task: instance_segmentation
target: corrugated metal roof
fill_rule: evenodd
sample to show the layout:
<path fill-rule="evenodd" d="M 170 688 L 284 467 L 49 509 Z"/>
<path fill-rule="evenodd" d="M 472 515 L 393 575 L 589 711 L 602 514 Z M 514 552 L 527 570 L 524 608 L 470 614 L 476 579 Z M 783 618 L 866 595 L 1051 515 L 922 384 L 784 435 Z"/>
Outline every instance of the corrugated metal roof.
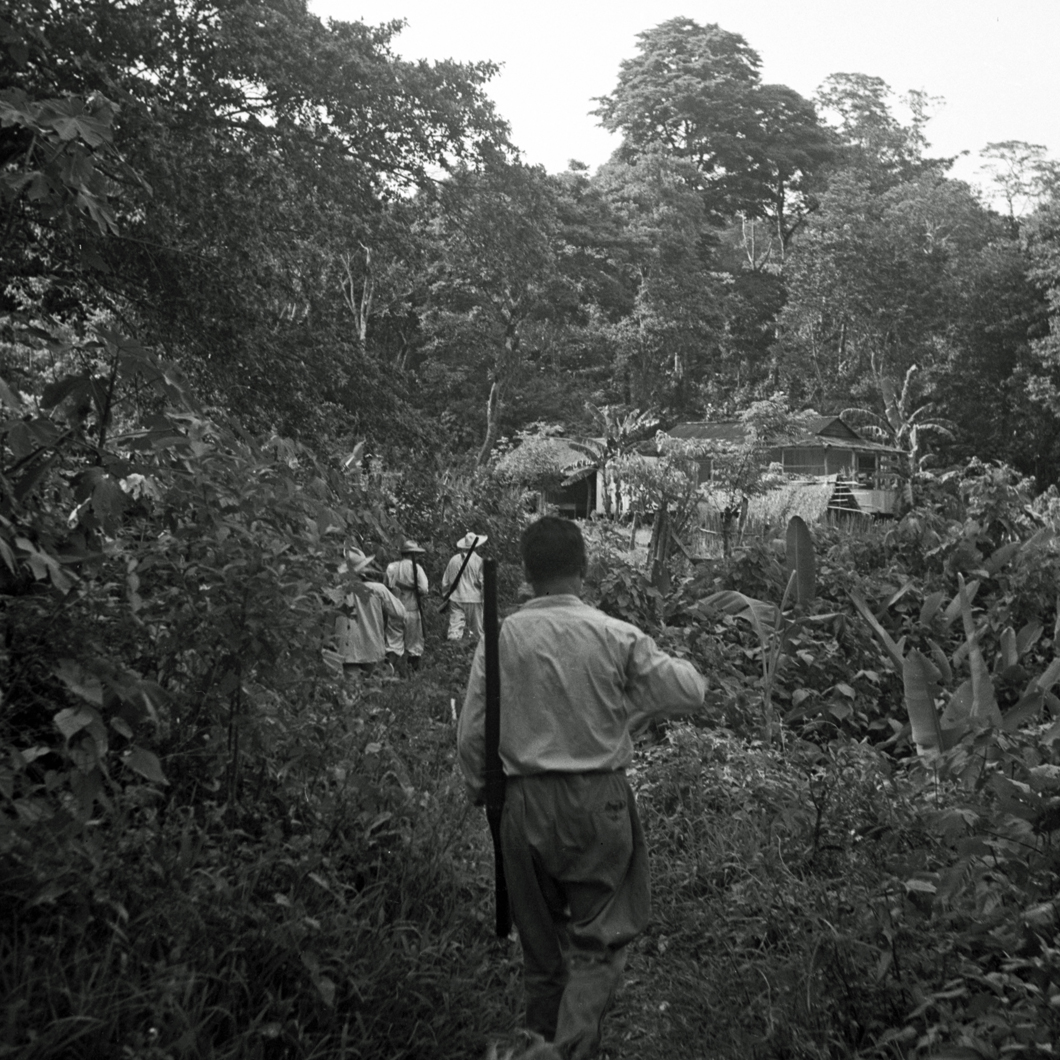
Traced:
<path fill-rule="evenodd" d="M 835 416 L 818 416 L 807 424 L 808 434 L 837 438 L 847 440 L 862 440 L 856 430 L 839 417 Z"/>
<path fill-rule="evenodd" d="M 897 453 L 898 449 L 864 439 L 838 416 L 818 416 L 810 419 L 807 425 L 808 431 L 795 439 L 777 442 L 774 446 L 786 448 L 811 445 L 862 451 Z M 747 430 L 741 421 L 728 420 L 708 422 L 692 422 L 679 424 L 667 432 L 670 437 L 681 439 L 724 441 L 739 444 L 746 438 Z"/>
<path fill-rule="evenodd" d="M 805 435 L 796 439 L 779 443 L 773 447 L 785 449 L 807 447 L 834 449 L 862 452 L 872 452 L 896 454 L 902 450 L 875 442 L 869 441 L 858 436 L 852 439 L 835 438 L 819 435 Z"/>
<path fill-rule="evenodd" d="M 670 437 L 681 439 L 712 440 L 742 442 L 747 435 L 746 427 L 738 421 L 717 421 L 711 422 L 678 424 L 666 432 Z"/>

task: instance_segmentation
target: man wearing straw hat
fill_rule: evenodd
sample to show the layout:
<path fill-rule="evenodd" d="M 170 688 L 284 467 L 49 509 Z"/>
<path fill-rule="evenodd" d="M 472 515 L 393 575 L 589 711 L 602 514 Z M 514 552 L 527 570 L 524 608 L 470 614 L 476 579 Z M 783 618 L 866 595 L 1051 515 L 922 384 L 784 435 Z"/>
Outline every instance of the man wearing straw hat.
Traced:
<path fill-rule="evenodd" d="M 341 608 L 342 612 L 336 621 L 335 632 L 336 649 L 346 674 L 361 672 L 369 675 L 385 657 L 384 623 L 387 617 L 404 624 L 406 612 L 403 604 L 391 591 L 378 581 L 368 581 L 368 574 L 379 574 L 372 558 L 355 546 L 347 545 L 345 552 L 345 563 L 339 567 L 339 572 L 347 574 L 348 580 Z"/>
<path fill-rule="evenodd" d="M 442 577 L 442 592 L 449 604 L 449 617 L 448 640 L 462 640 L 466 626 L 470 638 L 476 640 L 482 637 L 483 591 L 482 560 L 477 550 L 488 540 L 487 536 L 468 532 L 456 544 L 458 551 L 449 562 Z"/>
<path fill-rule="evenodd" d="M 407 658 L 408 666 L 414 670 L 418 669 L 424 652 L 424 636 L 422 600 L 428 592 L 428 579 L 418 559 L 426 552 L 415 540 L 405 539 L 400 548 L 401 558 L 387 566 L 383 582 L 402 603 L 406 611 L 404 622 L 387 622 L 386 648 L 387 656 L 399 664 L 403 658 Z"/>

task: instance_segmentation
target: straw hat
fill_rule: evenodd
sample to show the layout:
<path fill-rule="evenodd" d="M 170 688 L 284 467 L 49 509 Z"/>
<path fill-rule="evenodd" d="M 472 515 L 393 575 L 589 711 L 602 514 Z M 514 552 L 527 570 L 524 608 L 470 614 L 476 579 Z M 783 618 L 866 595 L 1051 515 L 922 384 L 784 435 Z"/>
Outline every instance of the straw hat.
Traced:
<path fill-rule="evenodd" d="M 363 573 L 370 570 L 375 572 L 377 569 L 374 565 L 374 557 L 368 556 L 358 548 L 352 546 L 348 546 L 345 551 L 345 555 L 348 569 L 355 573 Z"/>
<path fill-rule="evenodd" d="M 417 542 L 412 539 L 405 539 L 400 546 L 400 554 L 406 554 L 417 553 L 421 554 L 425 553 L 426 550 L 419 546 Z"/>
<path fill-rule="evenodd" d="M 457 548 L 463 550 L 470 549 L 473 545 L 480 546 L 485 543 L 488 539 L 487 535 L 480 535 L 469 532 L 456 543 Z"/>

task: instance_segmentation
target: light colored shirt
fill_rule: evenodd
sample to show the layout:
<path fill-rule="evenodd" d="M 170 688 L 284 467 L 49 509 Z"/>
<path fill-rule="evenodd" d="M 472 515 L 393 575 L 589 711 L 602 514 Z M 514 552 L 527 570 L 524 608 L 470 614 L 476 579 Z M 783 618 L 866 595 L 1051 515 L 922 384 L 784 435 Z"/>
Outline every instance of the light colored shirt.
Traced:
<path fill-rule="evenodd" d="M 475 551 L 471 555 L 466 567 L 449 599 L 457 603 L 483 603 L 482 580 L 483 560 Z M 458 552 L 448 563 L 442 578 L 442 591 L 444 595 L 456 579 L 464 559 L 465 552 Z"/>
<path fill-rule="evenodd" d="M 404 606 L 383 584 L 376 582 L 358 582 L 349 583 L 345 601 L 347 606 L 352 612 L 351 616 L 341 615 L 336 619 L 335 636 L 338 654 L 348 663 L 373 663 L 381 660 L 385 657 L 384 615 L 403 622 L 406 612 Z"/>
<path fill-rule="evenodd" d="M 503 622 L 499 635 L 500 685 L 500 756 L 506 776 L 548 772 L 612 771 L 628 766 L 634 752 L 629 730 L 650 717 L 692 712 L 702 706 L 707 683 L 690 662 L 673 658 L 658 649 L 651 637 L 629 623 L 610 617 L 572 595 L 535 597 Z M 485 746 L 485 644 L 480 640 L 474 657 L 462 712 L 458 722 L 458 757 L 471 797 L 478 801 L 484 788 Z"/>
<path fill-rule="evenodd" d="M 418 611 L 418 606 L 413 578 L 413 564 L 411 559 L 405 558 L 392 562 L 387 566 L 384 579 L 385 584 L 399 599 L 407 611 Z M 416 582 L 421 596 L 428 593 L 428 580 L 421 563 L 416 561 Z"/>

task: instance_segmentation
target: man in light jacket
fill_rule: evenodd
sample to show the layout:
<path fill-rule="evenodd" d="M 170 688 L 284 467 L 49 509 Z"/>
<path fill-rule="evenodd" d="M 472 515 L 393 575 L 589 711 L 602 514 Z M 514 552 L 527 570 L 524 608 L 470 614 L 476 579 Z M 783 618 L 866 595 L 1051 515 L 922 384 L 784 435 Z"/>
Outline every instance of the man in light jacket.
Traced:
<path fill-rule="evenodd" d="M 340 614 L 336 621 L 335 632 L 336 650 L 342 661 L 346 674 L 370 674 L 385 656 L 385 621 L 387 617 L 397 622 L 404 623 L 406 612 L 401 602 L 381 582 L 368 580 L 368 574 L 379 574 L 373 559 L 354 546 L 346 546 L 344 563 L 338 570 L 347 578 Z"/>
<path fill-rule="evenodd" d="M 501 824 L 501 843 L 511 909 L 523 950 L 527 1027 L 555 1044 L 555 1055 L 574 1060 L 594 1056 L 599 1048 L 602 1019 L 621 981 L 627 944 L 646 927 L 651 912 L 648 853 L 633 794 L 624 772 L 634 753 L 630 731 L 654 717 L 700 711 L 707 685 L 691 663 L 663 654 L 647 634 L 584 603 L 580 598 L 587 561 L 582 533 L 573 521 L 546 516 L 527 528 L 521 541 L 523 564 L 535 597 L 504 621 L 499 636 L 500 694 L 500 756 L 506 778 L 506 795 Z M 485 781 L 485 645 L 478 645 L 458 726 L 458 758 L 473 802 L 483 801 Z"/>
<path fill-rule="evenodd" d="M 418 558 L 426 553 L 415 540 L 405 539 L 400 548 L 401 558 L 387 566 L 383 582 L 403 604 L 406 613 L 403 623 L 395 621 L 387 623 L 387 656 L 399 662 L 404 657 L 412 669 L 418 669 L 424 652 L 424 632 L 421 602 L 428 592 L 429 586 L 426 574 Z"/>

